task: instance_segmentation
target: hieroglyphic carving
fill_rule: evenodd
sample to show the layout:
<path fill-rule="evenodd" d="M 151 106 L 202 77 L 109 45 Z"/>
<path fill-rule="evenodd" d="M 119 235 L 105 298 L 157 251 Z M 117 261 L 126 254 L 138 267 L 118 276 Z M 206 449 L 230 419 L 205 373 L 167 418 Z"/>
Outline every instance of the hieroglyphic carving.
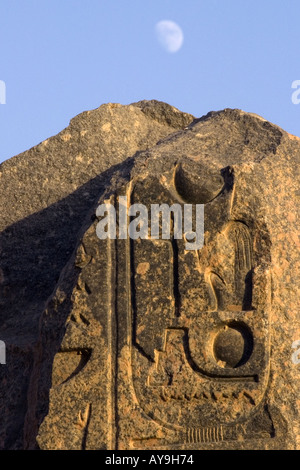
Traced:
<path fill-rule="evenodd" d="M 69 380 L 76 376 L 80 372 L 81 372 L 88 362 L 90 358 L 91 354 L 91 350 L 87 349 L 78 349 L 76 350 L 69 350 L 61 351 L 57 353 L 54 359 L 53 365 L 52 380 L 52 387 L 55 387 L 65 383 Z"/>
<path fill-rule="evenodd" d="M 218 272 L 210 272 L 210 282 L 213 289 L 213 293 L 215 297 L 217 310 L 240 311 L 251 310 L 252 294 L 252 272 L 253 268 L 252 251 L 252 242 L 249 230 L 246 224 L 238 221 L 230 221 L 225 228 L 224 233 L 229 243 L 227 249 L 227 266 L 221 266 L 222 274 Z"/>
<path fill-rule="evenodd" d="M 190 427 L 181 430 L 179 429 L 172 431 L 166 429 L 165 434 L 158 436 L 152 435 L 151 437 L 142 439 L 135 439 L 131 441 L 131 447 L 143 449 L 154 447 L 161 448 L 172 448 L 183 445 L 187 448 L 205 448 L 206 445 L 222 444 L 237 441 L 243 441 L 249 439 L 263 439 L 270 440 L 276 436 L 274 425 L 274 421 L 267 407 L 260 409 L 258 414 L 246 422 L 245 421 L 234 425 L 222 425 L 203 427 Z M 273 415 L 276 421 L 278 417 L 278 413 L 275 409 Z M 281 421 L 281 425 L 283 429 L 287 426 Z"/>
<path fill-rule="evenodd" d="M 253 235 L 246 222 L 230 219 L 232 178 L 229 185 L 223 184 L 223 189 L 205 205 L 205 220 L 208 231 L 204 248 L 199 252 L 185 252 L 183 240 L 145 240 L 119 242 L 119 246 L 127 244 L 127 268 L 128 314 L 121 319 L 131 325 L 127 342 L 131 350 L 131 377 L 136 401 L 143 412 L 162 428 L 187 433 L 188 440 L 201 443 L 218 441 L 222 434 L 220 429 L 237 429 L 239 420 L 248 420 L 263 401 L 268 382 L 269 332 L 269 311 L 261 309 L 258 301 L 253 308 L 254 283 L 264 286 L 266 297 L 269 291 L 268 277 L 264 271 L 257 274 L 253 259 Z M 176 188 L 165 187 L 161 182 L 154 179 L 150 181 L 142 180 L 130 184 L 129 202 L 182 204 L 183 191 L 176 197 Z M 119 417 L 119 439 L 124 439 L 122 431 L 123 416 Z M 239 433 L 239 439 L 247 439 L 247 433 Z M 186 438 L 182 435 L 178 440 L 186 443 Z M 230 431 L 231 438 L 236 440 L 235 433 Z"/>
<path fill-rule="evenodd" d="M 187 432 L 186 442 L 189 443 L 197 443 L 216 442 L 223 441 L 224 437 L 224 431 L 222 426 L 216 426 L 218 427 L 204 428 L 189 428 Z"/>

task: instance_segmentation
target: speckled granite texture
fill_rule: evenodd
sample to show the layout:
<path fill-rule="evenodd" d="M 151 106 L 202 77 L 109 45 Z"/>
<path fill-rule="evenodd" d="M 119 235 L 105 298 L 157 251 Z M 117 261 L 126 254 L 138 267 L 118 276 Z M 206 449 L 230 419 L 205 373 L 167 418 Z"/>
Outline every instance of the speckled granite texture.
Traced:
<path fill-rule="evenodd" d="M 300 367 L 292 359 L 292 344 L 300 338 L 299 297 L 299 186 L 300 140 L 256 115 L 229 109 L 195 119 L 166 104 L 153 101 L 126 106 L 106 105 L 76 117 L 64 132 L 0 166 L 2 188 L 1 207 L 1 339 L 7 343 L 7 366 L 1 366 L 1 406 L 0 445 L 5 449 L 300 449 L 299 411 Z M 140 202 L 150 209 L 151 204 L 204 204 L 204 247 L 198 250 L 186 250 L 184 239 L 157 240 L 100 240 L 95 231 L 100 218 L 95 215 L 98 204 L 109 202 L 118 207 L 119 196 L 127 196 L 128 205 Z"/>

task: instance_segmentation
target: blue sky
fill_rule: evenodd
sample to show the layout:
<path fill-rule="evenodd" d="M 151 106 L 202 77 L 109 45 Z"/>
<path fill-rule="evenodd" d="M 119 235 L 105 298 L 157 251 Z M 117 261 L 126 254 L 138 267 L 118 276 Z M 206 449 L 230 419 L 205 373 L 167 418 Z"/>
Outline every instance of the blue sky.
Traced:
<path fill-rule="evenodd" d="M 35 145 L 66 127 L 70 119 L 81 112 L 111 101 L 125 104 L 144 99 L 162 100 L 199 117 L 210 111 L 231 107 L 259 114 L 293 134 L 300 136 L 300 106 L 292 103 L 292 82 L 300 79 L 300 0 L 62 0 L 0 0 L 0 80 L 6 84 L 6 104 L 0 104 L 0 162 Z M 184 35 L 183 45 L 177 53 L 168 53 L 157 40 L 155 25 L 162 20 L 172 20 L 180 26 Z"/>

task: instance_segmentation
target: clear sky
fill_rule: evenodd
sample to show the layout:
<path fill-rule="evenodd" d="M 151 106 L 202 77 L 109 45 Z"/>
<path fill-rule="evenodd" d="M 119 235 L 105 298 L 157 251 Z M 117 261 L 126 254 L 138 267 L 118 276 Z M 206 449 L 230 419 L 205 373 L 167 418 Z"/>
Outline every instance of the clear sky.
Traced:
<path fill-rule="evenodd" d="M 0 104 L 0 126 L 0 162 L 35 145 L 66 127 L 70 119 L 81 112 L 111 101 L 125 104 L 144 99 L 155 99 L 167 102 L 180 109 L 199 117 L 212 110 L 218 110 L 228 107 L 241 109 L 259 114 L 293 134 L 300 136 L 300 105 L 292 104 L 292 83 L 300 78 L 300 0 L 54 0 L 0 0 Z M 175 53 L 160 40 L 156 24 L 164 20 L 174 21 L 181 29 L 184 37 L 183 45 Z M 166 33 L 166 39 L 175 40 Z"/>

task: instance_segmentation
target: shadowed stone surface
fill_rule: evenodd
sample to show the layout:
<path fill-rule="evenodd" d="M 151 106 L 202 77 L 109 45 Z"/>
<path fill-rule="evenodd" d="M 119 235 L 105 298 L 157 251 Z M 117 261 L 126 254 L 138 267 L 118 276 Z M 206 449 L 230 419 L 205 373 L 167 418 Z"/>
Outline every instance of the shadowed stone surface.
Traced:
<path fill-rule="evenodd" d="M 41 219 L 31 212 L 29 199 L 46 201 L 52 194 L 47 183 L 43 195 L 33 194 L 23 203 L 23 217 L 13 219 L 26 227 L 17 240 L 6 234 L 6 266 L 8 270 L 10 253 L 13 274 L 17 272 L 23 289 L 17 299 L 18 284 L 7 286 L 6 309 L 3 338 L 12 341 L 7 356 L 14 357 L 5 369 L 1 390 L 5 391 L 5 380 L 10 380 L 12 397 L 3 397 L 2 448 L 82 449 L 300 449 L 299 410 L 300 367 L 291 360 L 293 341 L 300 339 L 299 302 L 299 179 L 300 141 L 260 117 L 237 110 L 226 110 L 195 120 L 162 103 L 143 102 L 129 107 L 106 105 L 91 113 L 118 113 L 103 123 L 107 128 L 107 166 L 94 167 L 94 173 L 80 180 L 89 196 L 64 229 L 60 207 L 74 208 L 83 200 L 81 191 L 73 201 L 69 181 L 64 193 L 44 205 L 45 218 Z M 118 207 L 118 196 L 127 196 L 127 204 L 142 203 L 149 209 L 151 204 L 204 204 L 204 247 L 190 252 L 185 249 L 185 240 L 178 240 L 171 234 L 170 240 L 98 240 L 96 209 L 100 203 L 109 201 Z M 131 113 L 146 125 L 138 147 L 135 136 L 128 134 L 132 144 L 124 147 L 110 135 L 116 119 L 121 127 L 129 125 Z M 55 229 L 56 238 L 52 246 L 48 239 L 43 248 L 48 264 L 37 270 L 39 247 L 36 252 L 31 248 L 43 242 L 39 226 L 44 235 Z M 98 145 L 97 124 L 90 117 L 91 141 Z M 30 234 L 31 246 L 26 242 L 28 256 L 21 250 L 27 229 Z M 68 147 L 65 155 L 74 160 L 74 151 Z M 68 174 L 62 162 L 57 174 Z M 20 177 L 13 179 L 25 191 Z M 20 397 L 13 393 L 14 384 Z"/>
<path fill-rule="evenodd" d="M 24 420 L 27 408 L 28 386 L 37 339 L 39 320 L 47 299 L 55 287 L 61 271 L 73 252 L 79 232 L 88 212 L 109 180 L 114 168 L 137 152 L 153 146 L 164 137 L 187 125 L 193 120 L 192 116 L 181 112 L 164 103 L 149 101 L 127 106 L 116 104 L 106 104 L 95 110 L 85 112 L 71 120 L 70 125 L 55 137 L 50 138 L 33 148 L 1 164 L 0 169 L 1 196 L 0 201 L 0 335 L 7 345 L 7 366 L 0 368 L 0 399 L 1 403 L 0 448 L 23 448 Z M 129 159 L 125 167 L 131 164 Z"/>

